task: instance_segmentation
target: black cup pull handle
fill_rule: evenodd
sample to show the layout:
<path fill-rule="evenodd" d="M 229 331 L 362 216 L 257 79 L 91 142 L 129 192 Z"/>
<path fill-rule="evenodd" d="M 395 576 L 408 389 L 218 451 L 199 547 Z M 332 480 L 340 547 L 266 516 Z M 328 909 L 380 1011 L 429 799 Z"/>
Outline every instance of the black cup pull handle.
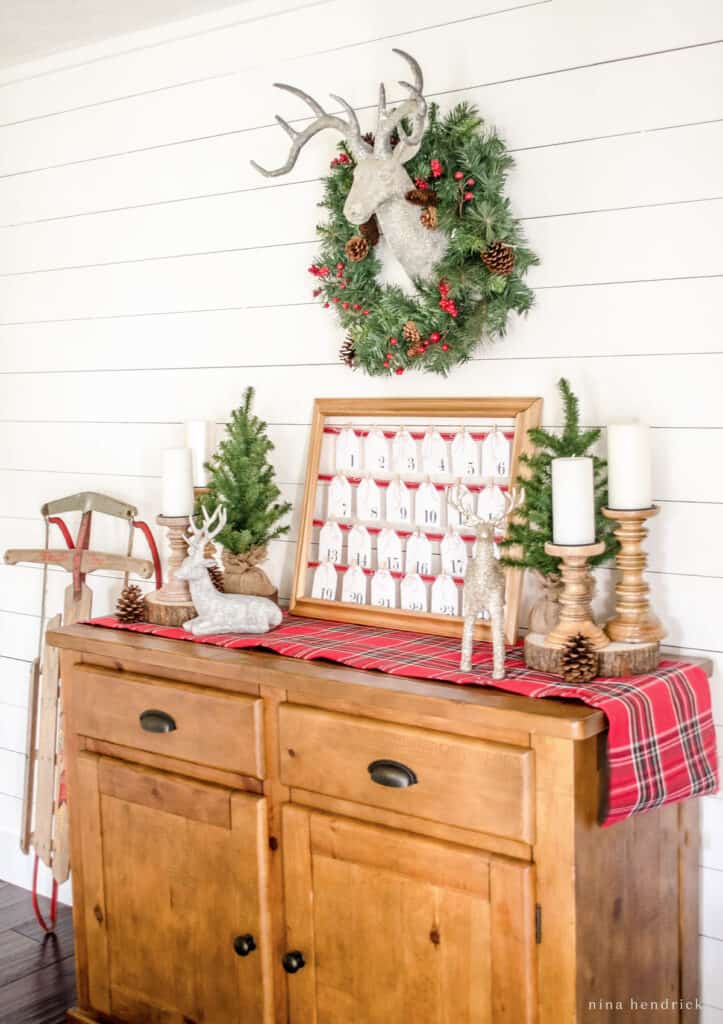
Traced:
<path fill-rule="evenodd" d="M 177 726 L 174 720 L 168 713 L 158 710 L 149 709 L 142 712 L 140 716 L 140 720 L 141 728 L 145 731 L 153 733 L 168 733 L 176 730 Z"/>
<path fill-rule="evenodd" d="M 257 949 L 254 938 L 251 934 L 237 935 L 233 941 L 234 950 L 238 956 L 245 957 Z"/>
<path fill-rule="evenodd" d="M 410 768 L 404 764 L 393 760 L 385 759 L 378 759 L 368 764 L 368 771 L 372 781 L 377 784 L 388 787 L 397 788 L 405 788 L 417 784 L 418 780 L 416 773 Z"/>
<path fill-rule="evenodd" d="M 282 959 L 282 965 L 286 973 L 292 974 L 296 973 L 304 967 L 306 962 L 301 951 L 295 950 L 286 953 Z"/>

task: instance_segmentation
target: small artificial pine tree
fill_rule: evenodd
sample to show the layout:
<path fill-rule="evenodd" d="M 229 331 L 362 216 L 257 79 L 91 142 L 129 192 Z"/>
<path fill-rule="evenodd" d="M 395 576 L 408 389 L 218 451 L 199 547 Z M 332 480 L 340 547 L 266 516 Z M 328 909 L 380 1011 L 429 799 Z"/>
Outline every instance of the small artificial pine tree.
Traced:
<path fill-rule="evenodd" d="M 554 458 L 590 456 L 590 449 L 598 441 L 601 432 L 599 428 L 580 430 L 579 403 L 567 380 L 562 377 L 558 385 L 564 408 L 565 425 L 559 436 L 543 428 L 533 428 L 528 433 L 536 449 L 532 455 L 523 454 L 519 459 L 524 471 L 517 480 L 517 486 L 524 488 L 524 500 L 507 529 L 506 537 L 501 543 L 503 564 L 512 567 L 534 569 L 544 577 L 554 576 L 559 573 L 559 559 L 548 555 L 544 549 L 545 543 L 552 540 L 553 525 L 551 463 Z M 600 565 L 615 556 L 619 546 L 613 532 L 616 525 L 601 514 L 607 502 L 607 462 L 593 455 L 595 490 L 595 516 L 597 540 L 605 542 L 605 551 L 590 560 L 592 566 Z M 512 553 L 511 548 L 517 548 L 517 553 Z"/>
<path fill-rule="evenodd" d="M 267 457 L 274 446 L 266 434 L 267 424 L 251 413 L 255 389 L 249 387 L 245 390 L 242 404 L 232 412 L 225 439 L 220 442 L 217 450 L 206 465 L 210 475 L 207 493 L 199 497 L 197 512 L 203 506 L 211 514 L 220 503 L 227 509 L 227 523 L 217 539 L 227 551 L 240 555 L 265 548 L 270 541 L 287 533 L 290 526 L 278 524 L 290 511 L 292 506 L 287 502 L 279 502 L 280 490 L 274 481 L 275 471 Z"/>

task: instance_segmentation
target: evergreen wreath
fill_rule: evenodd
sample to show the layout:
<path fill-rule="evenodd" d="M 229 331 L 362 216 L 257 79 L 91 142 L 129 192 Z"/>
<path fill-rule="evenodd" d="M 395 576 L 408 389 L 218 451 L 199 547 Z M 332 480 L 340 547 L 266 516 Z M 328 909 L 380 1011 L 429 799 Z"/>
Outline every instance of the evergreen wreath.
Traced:
<path fill-rule="evenodd" d="M 419 206 L 422 224 L 442 229 L 448 236 L 448 249 L 435 269 L 435 279 L 430 282 L 415 281 L 417 295 L 407 295 L 397 286 L 379 284 L 380 261 L 374 249 L 379 234 L 374 217 L 365 225 L 351 226 L 342 211 L 353 180 L 354 160 L 344 141 L 324 183 L 324 197 L 320 205 L 329 211 L 328 221 L 316 228 L 322 240 L 321 254 L 309 270 L 319 281 L 314 293 L 326 309 L 336 308 L 347 337 L 339 356 L 349 366 L 362 368 L 372 375 L 402 374 L 408 367 L 447 375 L 455 365 L 469 361 L 481 339 L 505 335 L 509 311 L 526 314 L 533 302 L 533 294 L 523 279 L 528 268 L 539 261 L 527 245 L 502 190 L 513 160 L 494 130 L 486 129 L 475 107 L 463 102 L 440 120 L 436 103 L 430 106 L 428 126 L 418 153 L 405 165 L 416 187 L 407 194 L 407 200 Z"/>
<path fill-rule="evenodd" d="M 532 428 L 528 434 L 536 449 L 532 454 L 523 453 L 520 457 L 522 470 L 516 485 L 524 490 L 524 500 L 508 525 L 505 538 L 500 543 L 503 565 L 534 570 L 544 577 L 558 576 L 560 559 L 545 553 L 545 542 L 552 542 L 553 523 L 552 500 L 552 459 L 562 457 L 582 457 L 591 455 L 591 449 L 602 435 L 599 428 L 582 429 L 580 424 L 579 401 L 565 377 L 557 382 L 564 409 L 564 427 L 560 436 L 542 428 Z M 595 536 L 606 545 L 604 551 L 589 560 L 593 567 L 611 560 L 619 551 L 619 543 L 614 535 L 617 524 L 603 516 L 602 509 L 608 504 L 607 461 L 592 454 L 594 472 Z"/>

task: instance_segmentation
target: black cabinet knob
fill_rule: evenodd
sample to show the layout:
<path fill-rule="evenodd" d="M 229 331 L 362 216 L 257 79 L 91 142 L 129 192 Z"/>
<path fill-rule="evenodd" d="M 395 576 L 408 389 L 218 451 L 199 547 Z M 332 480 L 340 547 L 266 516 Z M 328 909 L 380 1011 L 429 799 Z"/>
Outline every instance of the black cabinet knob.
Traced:
<path fill-rule="evenodd" d="M 176 730 L 177 726 L 174 720 L 168 713 L 158 710 L 149 709 L 142 712 L 140 716 L 140 722 L 141 728 L 145 731 L 153 733 L 168 733 Z"/>
<path fill-rule="evenodd" d="M 282 959 L 282 964 L 285 971 L 290 974 L 296 973 L 304 967 L 306 962 L 301 951 L 295 950 L 285 954 Z"/>
<path fill-rule="evenodd" d="M 247 956 L 257 948 L 254 938 L 251 934 L 246 934 L 242 935 L 239 935 L 234 938 L 233 945 L 236 954 L 243 957 Z"/>
<path fill-rule="evenodd" d="M 410 768 L 402 763 L 387 759 L 381 759 L 371 762 L 368 766 L 368 771 L 372 781 L 377 784 L 388 787 L 397 788 L 405 788 L 417 784 L 418 780 L 415 772 Z"/>

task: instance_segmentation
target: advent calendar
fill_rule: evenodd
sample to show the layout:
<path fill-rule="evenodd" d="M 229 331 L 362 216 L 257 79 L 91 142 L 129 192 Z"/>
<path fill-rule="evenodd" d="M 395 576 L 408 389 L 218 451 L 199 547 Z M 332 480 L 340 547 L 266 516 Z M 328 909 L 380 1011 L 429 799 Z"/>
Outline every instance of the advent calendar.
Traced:
<path fill-rule="evenodd" d="M 461 634 L 462 592 L 466 567 L 474 554 L 475 534 L 449 502 L 450 488 L 460 487 L 465 507 L 478 516 L 492 519 L 504 502 L 504 493 L 517 478 L 520 455 L 532 450 L 527 431 L 539 423 L 541 400 L 532 398 L 473 399 L 319 399 L 315 403 L 291 613 L 453 636 Z M 507 569 L 505 624 L 507 643 L 516 639 L 521 589 L 521 572 Z M 480 623 L 479 636 L 487 636 L 487 625 Z"/>

